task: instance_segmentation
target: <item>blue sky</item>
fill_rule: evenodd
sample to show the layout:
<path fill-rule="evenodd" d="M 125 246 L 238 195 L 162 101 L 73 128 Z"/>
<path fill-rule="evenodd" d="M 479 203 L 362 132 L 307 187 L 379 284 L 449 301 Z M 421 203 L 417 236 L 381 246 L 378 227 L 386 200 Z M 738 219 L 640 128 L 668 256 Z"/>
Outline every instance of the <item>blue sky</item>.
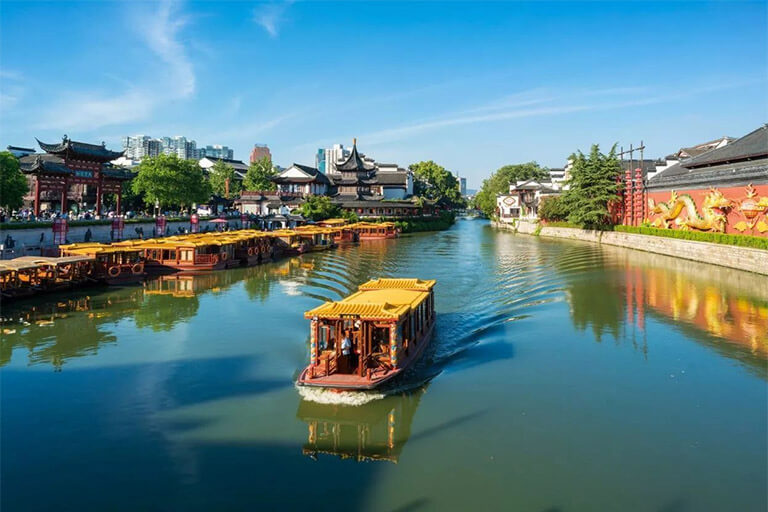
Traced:
<path fill-rule="evenodd" d="M 185 135 L 201 144 L 224 144 L 234 148 L 236 158 L 246 159 L 253 143 L 268 143 L 278 164 L 313 163 L 316 148 L 358 137 L 359 149 L 380 161 L 403 165 L 429 158 L 469 178 L 470 187 L 478 187 L 483 177 L 503 164 L 534 160 L 551 167 L 562 166 L 570 152 L 598 143 L 604 146 L 645 142 L 648 156 L 662 156 L 684 146 L 726 135 L 741 136 L 768 120 L 768 15 L 768 2 L 682 2 L 678 3 L 544 2 L 347 2 L 8 2 L 0 3 L 0 145 L 32 146 L 35 138 L 57 141 L 65 133 L 78 140 L 100 142 L 118 150 L 123 134 Z"/>

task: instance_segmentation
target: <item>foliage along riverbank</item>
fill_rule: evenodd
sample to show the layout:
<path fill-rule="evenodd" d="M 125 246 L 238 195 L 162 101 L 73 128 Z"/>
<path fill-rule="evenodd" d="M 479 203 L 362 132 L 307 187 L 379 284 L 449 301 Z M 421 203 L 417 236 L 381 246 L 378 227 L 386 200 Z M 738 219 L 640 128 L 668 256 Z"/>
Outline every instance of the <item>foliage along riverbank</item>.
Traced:
<path fill-rule="evenodd" d="M 433 218 L 415 217 L 403 219 L 402 218 L 382 219 L 382 221 L 394 221 L 397 228 L 404 233 L 409 233 L 435 231 L 440 231 L 449 229 L 455 222 L 455 213 L 450 212 L 442 212 L 439 217 Z"/>

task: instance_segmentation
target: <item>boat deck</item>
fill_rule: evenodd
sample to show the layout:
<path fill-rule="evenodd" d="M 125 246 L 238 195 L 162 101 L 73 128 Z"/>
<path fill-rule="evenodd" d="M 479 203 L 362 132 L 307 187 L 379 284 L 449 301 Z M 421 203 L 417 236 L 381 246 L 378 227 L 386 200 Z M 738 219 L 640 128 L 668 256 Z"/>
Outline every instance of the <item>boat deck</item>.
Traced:
<path fill-rule="evenodd" d="M 322 387 L 327 388 L 352 389 L 371 389 L 392 378 L 401 372 L 399 369 L 391 370 L 375 369 L 372 373 L 370 381 L 366 376 L 361 377 L 356 374 L 331 373 L 330 375 L 320 375 L 316 374 L 314 378 L 309 378 L 308 371 L 305 369 L 298 380 L 301 385 Z"/>

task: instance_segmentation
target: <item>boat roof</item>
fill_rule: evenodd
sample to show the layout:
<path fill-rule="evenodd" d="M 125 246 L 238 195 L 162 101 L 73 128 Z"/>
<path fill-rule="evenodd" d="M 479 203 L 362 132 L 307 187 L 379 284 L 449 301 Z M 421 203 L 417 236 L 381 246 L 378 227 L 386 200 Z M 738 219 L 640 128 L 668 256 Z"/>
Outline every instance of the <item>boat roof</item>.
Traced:
<path fill-rule="evenodd" d="M 390 289 L 398 289 L 424 291 L 428 291 L 432 289 L 437 282 L 434 280 L 423 280 L 415 278 L 380 278 L 378 279 L 372 280 L 360 285 L 359 290 Z"/>
<path fill-rule="evenodd" d="M 305 313 L 305 318 L 339 318 L 343 316 L 353 316 L 368 320 L 382 319 L 387 320 L 396 320 L 420 305 L 429 296 L 429 292 L 436 281 L 423 281 L 416 279 L 380 279 L 371 281 L 361 286 L 359 291 L 340 301 L 327 302 L 320 306 Z M 397 280 L 411 286 L 411 289 L 394 286 Z"/>

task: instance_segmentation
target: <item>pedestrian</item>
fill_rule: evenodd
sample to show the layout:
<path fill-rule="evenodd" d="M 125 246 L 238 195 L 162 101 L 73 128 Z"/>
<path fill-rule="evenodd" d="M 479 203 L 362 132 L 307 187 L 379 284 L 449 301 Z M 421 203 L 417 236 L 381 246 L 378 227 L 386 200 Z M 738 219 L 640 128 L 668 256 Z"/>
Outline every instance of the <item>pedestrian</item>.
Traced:
<path fill-rule="evenodd" d="M 344 363 L 344 371 L 347 373 L 351 373 L 353 368 L 352 357 L 352 344 L 349 331 L 345 331 L 344 336 L 341 343 L 341 347 L 342 355 Z"/>

